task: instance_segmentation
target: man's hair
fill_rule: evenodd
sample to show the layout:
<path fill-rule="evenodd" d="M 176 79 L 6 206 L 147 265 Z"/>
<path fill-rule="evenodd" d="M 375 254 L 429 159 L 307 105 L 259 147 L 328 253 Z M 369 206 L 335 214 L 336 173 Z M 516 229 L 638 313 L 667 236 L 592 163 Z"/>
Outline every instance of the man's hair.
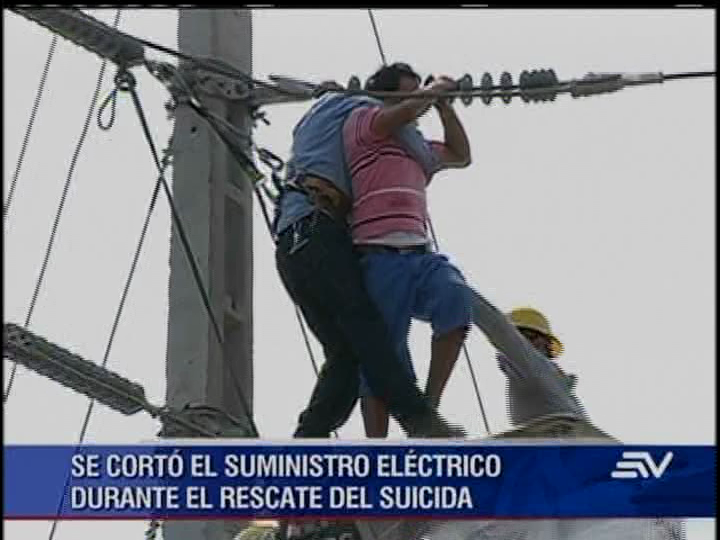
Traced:
<path fill-rule="evenodd" d="M 382 67 L 369 77 L 365 84 L 365 90 L 370 91 L 395 91 L 399 90 L 400 82 L 402 76 L 414 77 L 420 85 L 421 77 L 407 64 L 398 62 Z"/>

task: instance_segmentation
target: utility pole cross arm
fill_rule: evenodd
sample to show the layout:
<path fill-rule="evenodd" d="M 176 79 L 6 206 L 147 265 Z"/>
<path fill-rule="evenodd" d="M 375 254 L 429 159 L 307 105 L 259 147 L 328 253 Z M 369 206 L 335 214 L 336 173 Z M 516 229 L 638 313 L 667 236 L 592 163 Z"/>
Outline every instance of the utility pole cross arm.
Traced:
<path fill-rule="evenodd" d="M 119 66 L 130 67 L 142 64 L 144 60 L 144 46 L 140 41 L 84 13 L 78 9 L 10 8 L 16 13 L 43 26 L 104 59 L 110 60 Z"/>

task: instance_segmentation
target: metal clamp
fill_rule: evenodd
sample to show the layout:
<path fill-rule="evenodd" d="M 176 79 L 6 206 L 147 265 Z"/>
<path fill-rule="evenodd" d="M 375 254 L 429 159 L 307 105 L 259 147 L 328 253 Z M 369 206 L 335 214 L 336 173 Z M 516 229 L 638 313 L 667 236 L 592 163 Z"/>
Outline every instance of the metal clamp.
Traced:
<path fill-rule="evenodd" d="M 258 148 L 256 149 L 259 159 L 270 168 L 273 172 L 277 172 L 281 171 L 284 167 L 284 161 L 278 156 L 269 150 L 265 148 Z"/>
<path fill-rule="evenodd" d="M 197 71 L 197 82 L 196 89 L 201 92 L 207 95 L 219 97 L 234 101 L 246 100 L 250 98 L 250 90 L 247 85 L 238 82 L 234 79 L 199 69 Z"/>

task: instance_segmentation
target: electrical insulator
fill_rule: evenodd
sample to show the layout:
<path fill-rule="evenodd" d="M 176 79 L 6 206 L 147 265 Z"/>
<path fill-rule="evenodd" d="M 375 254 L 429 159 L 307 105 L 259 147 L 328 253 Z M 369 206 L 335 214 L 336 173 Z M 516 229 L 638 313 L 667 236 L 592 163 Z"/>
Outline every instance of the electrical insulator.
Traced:
<path fill-rule="evenodd" d="M 559 80 L 554 69 L 522 70 L 517 84 L 513 83 L 512 75 L 508 72 L 501 73 L 499 84 L 495 85 L 491 74 L 486 72 L 481 76 L 480 86 L 474 86 L 472 76 L 468 73 L 457 79 L 453 95 L 441 98 L 451 103 L 458 97 L 466 107 L 471 104 L 475 97 L 479 97 L 485 105 L 490 105 L 494 97 L 499 97 L 505 104 L 509 104 L 514 97 L 520 97 L 525 103 L 554 101 L 559 93 L 570 93 L 573 98 L 616 91 L 628 85 L 663 82 L 664 78 L 662 73 L 625 74 L 621 73 L 589 73 L 582 78 L 564 82 Z M 423 81 L 426 88 L 436 80 L 431 74 Z M 358 78 L 352 77 L 349 89 L 353 89 L 353 81 Z M 707 76 L 706 72 L 692 75 Z"/>
<path fill-rule="evenodd" d="M 481 90 L 489 93 L 492 89 L 493 85 L 493 81 L 492 76 L 487 71 L 483 76 L 481 82 L 480 88 Z M 492 100 L 492 96 L 487 94 L 480 96 L 484 104 L 489 105 Z"/>
<path fill-rule="evenodd" d="M 4 326 L 4 343 L 3 352 L 6 357 L 77 392 L 81 393 L 125 415 L 131 415 L 146 408 L 147 404 L 143 387 L 97 364 L 48 341 L 24 328 L 7 322 Z"/>
<path fill-rule="evenodd" d="M 507 72 L 503 72 L 500 79 L 500 86 L 502 91 L 505 92 L 501 97 L 502 101 L 506 104 L 510 103 L 512 99 L 510 92 L 513 86 L 511 73 Z"/>
<path fill-rule="evenodd" d="M 78 9 L 12 8 L 16 13 L 45 27 L 91 52 L 120 66 L 130 67 L 142 64 L 144 60 L 144 47 L 138 40 L 84 13 Z"/>
<path fill-rule="evenodd" d="M 521 99 L 525 102 L 554 101 L 557 94 L 558 79 L 553 69 L 541 70 L 523 71 L 520 76 L 519 83 Z"/>
<path fill-rule="evenodd" d="M 465 106 L 469 106 L 473 102 L 473 97 L 471 93 L 473 89 L 473 82 L 472 78 L 470 74 L 466 74 L 458 80 L 458 90 L 468 93 L 460 97 L 461 101 Z"/>

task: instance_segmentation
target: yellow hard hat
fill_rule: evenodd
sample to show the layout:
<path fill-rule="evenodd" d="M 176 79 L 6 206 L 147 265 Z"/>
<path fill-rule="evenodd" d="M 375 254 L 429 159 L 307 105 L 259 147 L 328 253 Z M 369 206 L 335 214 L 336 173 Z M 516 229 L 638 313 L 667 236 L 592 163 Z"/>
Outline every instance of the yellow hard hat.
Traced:
<path fill-rule="evenodd" d="M 518 328 L 526 328 L 537 332 L 550 338 L 550 351 L 551 357 L 555 358 L 561 355 L 564 349 L 562 342 L 552 333 L 549 322 L 545 316 L 539 311 L 530 307 L 520 307 L 512 310 L 508 315 L 511 322 Z"/>

